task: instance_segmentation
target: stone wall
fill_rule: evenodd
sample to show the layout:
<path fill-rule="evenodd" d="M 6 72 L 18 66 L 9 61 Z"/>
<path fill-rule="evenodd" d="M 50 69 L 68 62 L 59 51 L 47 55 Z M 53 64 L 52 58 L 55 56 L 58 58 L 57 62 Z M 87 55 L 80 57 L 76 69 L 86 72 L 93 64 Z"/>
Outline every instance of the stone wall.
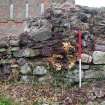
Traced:
<path fill-rule="evenodd" d="M 77 48 L 76 32 L 79 28 L 83 34 L 82 41 L 83 50 L 82 55 L 82 80 L 84 81 L 91 80 L 104 79 L 105 75 L 105 45 L 104 36 L 105 32 L 104 28 L 105 24 L 105 12 L 104 8 L 92 8 L 77 6 L 72 6 L 69 8 L 64 8 L 66 3 L 70 6 L 71 4 L 70 2 L 65 2 L 58 8 L 54 5 L 53 8 L 49 8 L 45 13 L 44 17 L 31 18 L 26 21 L 21 17 L 24 17 L 23 12 L 24 14 L 24 9 L 20 8 L 25 4 L 20 5 L 21 1 L 16 1 L 15 4 L 21 6 L 19 9 L 16 9 L 16 19 L 14 16 L 14 20 L 7 20 L 4 18 L 0 20 L 0 30 L 1 34 L 0 39 L 0 80 L 3 81 L 9 81 L 13 80 L 16 81 L 20 81 L 28 83 L 29 82 L 47 84 L 60 85 L 69 85 L 73 83 L 78 82 L 78 65 L 77 52 L 76 48 Z M 36 12 L 32 8 L 31 14 L 32 17 L 36 16 Z M 36 1 L 32 1 L 32 5 L 36 3 Z M 27 26 L 26 32 L 24 32 L 24 28 Z M 22 9 L 22 12 L 18 12 Z"/>

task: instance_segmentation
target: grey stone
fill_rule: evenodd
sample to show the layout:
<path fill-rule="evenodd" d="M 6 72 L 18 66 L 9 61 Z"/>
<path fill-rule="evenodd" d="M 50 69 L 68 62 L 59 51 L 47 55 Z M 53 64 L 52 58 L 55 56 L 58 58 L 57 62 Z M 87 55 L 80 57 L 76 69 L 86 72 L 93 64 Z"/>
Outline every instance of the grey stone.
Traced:
<path fill-rule="evenodd" d="M 19 65 L 20 66 L 25 65 L 23 64 L 27 63 L 26 59 L 22 58 L 21 58 L 17 60 L 17 62 Z"/>
<path fill-rule="evenodd" d="M 0 46 L 1 48 L 6 47 L 8 47 L 8 42 L 6 38 L 2 38 L 4 39 L 0 39 Z"/>
<path fill-rule="evenodd" d="M 7 59 L 1 59 L 0 62 L 0 64 L 10 64 L 11 62 L 11 60 Z"/>
<path fill-rule="evenodd" d="M 17 57 L 16 58 L 20 57 L 24 57 L 23 54 L 23 50 L 17 50 L 19 51 L 14 51 L 13 53 L 13 57 Z"/>
<path fill-rule="evenodd" d="M 33 78 L 34 77 L 30 76 L 24 75 L 25 76 L 21 76 L 20 81 L 27 83 L 32 82 Z"/>
<path fill-rule="evenodd" d="M 96 70 L 100 71 L 104 71 L 105 69 L 105 65 L 91 65 L 90 68 L 90 70 L 93 70 L 98 71 Z"/>
<path fill-rule="evenodd" d="M 24 65 L 20 67 L 20 73 L 24 74 L 28 74 L 32 72 L 32 70 L 29 64 L 27 63 L 25 64 Z"/>
<path fill-rule="evenodd" d="M 32 26 L 28 28 L 30 28 L 30 32 L 29 33 L 32 37 L 35 42 L 47 40 L 47 39 L 51 38 L 51 24 L 45 19 L 36 18 L 36 19 L 31 22 L 30 22 L 29 26 Z"/>
<path fill-rule="evenodd" d="M 12 64 L 11 66 L 12 70 L 14 68 L 19 68 L 19 65 L 15 64 Z"/>
<path fill-rule="evenodd" d="M 83 64 L 81 66 L 82 70 L 88 70 L 90 66 L 91 65 L 87 65 Z M 76 66 L 79 70 L 79 65 L 77 65 Z"/>
<path fill-rule="evenodd" d="M 2 65 L 0 68 L 0 82 L 2 80 L 3 81 L 7 80 L 7 82 L 10 78 L 10 76 L 12 72 L 10 65 Z"/>
<path fill-rule="evenodd" d="M 27 48 L 23 50 L 23 56 L 26 57 L 33 57 L 39 55 L 39 50 L 34 50 L 30 48 Z"/>
<path fill-rule="evenodd" d="M 92 57 L 89 55 L 84 53 L 80 56 L 83 58 L 81 58 L 83 63 L 88 63 L 92 62 Z"/>
<path fill-rule="evenodd" d="M 93 91 L 89 91 L 87 94 L 88 99 L 91 100 L 95 100 L 97 98 Z"/>
<path fill-rule="evenodd" d="M 98 71 L 94 70 L 87 70 L 86 72 L 85 70 L 84 77 L 86 79 L 96 79 L 105 78 L 105 71 L 101 70 L 96 70 Z"/>
<path fill-rule="evenodd" d="M 104 101 L 99 104 L 101 105 L 105 105 L 105 101 Z"/>
<path fill-rule="evenodd" d="M 40 52 L 38 52 L 40 51 L 36 49 L 34 50 L 30 48 L 25 48 L 27 49 L 21 49 L 17 51 L 14 51 L 13 54 L 14 57 L 33 57 L 38 56 Z"/>
<path fill-rule="evenodd" d="M 46 75 L 47 73 L 47 69 L 43 66 L 36 66 L 34 70 L 33 69 L 33 74 L 36 75 Z"/>
<path fill-rule="evenodd" d="M 2 53 L 6 51 L 6 49 L 4 48 L 0 48 L 0 53 Z"/>
<path fill-rule="evenodd" d="M 84 70 L 88 70 L 90 66 L 88 65 L 82 65 L 82 69 Z"/>
<path fill-rule="evenodd" d="M 13 46 L 19 46 L 19 40 L 10 40 L 10 45 Z"/>
<path fill-rule="evenodd" d="M 94 51 L 93 54 L 93 63 L 96 64 L 105 64 L 105 52 L 99 51 Z"/>
<path fill-rule="evenodd" d="M 96 44 L 95 46 L 95 50 L 98 51 L 104 51 L 105 53 L 105 44 Z"/>
<path fill-rule="evenodd" d="M 20 50 L 19 49 L 19 47 L 12 47 L 10 50 L 13 52 Z"/>
<path fill-rule="evenodd" d="M 75 0 L 66 0 L 61 6 L 60 8 L 67 10 L 71 9 L 69 8 L 74 8 L 75 4 Z"/>
<path fill-rule="evenodd" d="M 10 65 L 5 65 L 7 64 L 3 65 L 4 66 L 0 67 L 0 72 L 4 74 L 10 74 L 11 73 L 11 69 Z"/>
<path fill-rule="evenodd" d="M 94 87 L 93 90 L 93 91 L 97 98 L 101 98 L 105 96 L 105 93 L 103 89 L 101 88 Z"/>
<path fill-rule="evenodd" d="M 47 31 L 48 30 L 44 30 L 41 32 L 36 34 L 33 32 L 31 33 L 33 40 L 37 42 L 40 41 L 44 41 L 50 38 L 51 38 L 51 32 Z"/>
<path fill-rule="evenodd" d="M 105 65 L 104 65 L 100 68 L 103 70 L 105 70 Z"/>

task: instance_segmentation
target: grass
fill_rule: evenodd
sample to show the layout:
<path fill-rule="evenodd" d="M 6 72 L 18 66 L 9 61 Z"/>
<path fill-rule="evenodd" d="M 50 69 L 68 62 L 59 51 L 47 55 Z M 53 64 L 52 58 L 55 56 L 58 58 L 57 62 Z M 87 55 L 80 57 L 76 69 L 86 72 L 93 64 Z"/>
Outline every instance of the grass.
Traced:
<path fill-rule="evenodd" d="M 3 96 L 4 97 L 0 97 L 0 105 L 19 105 L 16 103 L 12 100 Z"/>

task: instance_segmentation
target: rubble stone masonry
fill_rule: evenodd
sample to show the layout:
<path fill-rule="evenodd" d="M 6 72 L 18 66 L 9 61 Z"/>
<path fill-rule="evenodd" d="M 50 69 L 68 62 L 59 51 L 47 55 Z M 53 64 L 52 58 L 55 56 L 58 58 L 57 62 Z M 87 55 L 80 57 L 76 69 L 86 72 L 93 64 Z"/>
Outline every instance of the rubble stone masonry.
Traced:
<path fill-rule="evenodd" d="M 0 0 L 0 80 L 18 80 L 26 82 L 33 82 L 37 81 L 43 83 L 43 84 L 48 83 L 53 83 L 54 77 L 58 75 L 58 81 L 61 80 L 64 86 L 64 82 L 69 84 L 74 82 L 78 82 L 78 63 L 77 54 L 78 56 L 77 49 L 77 30 L 79 30 L 83 33 L 82 39 L 82 43 L 83 51 L 81 56 L 82 58 L 82 78 L 84 81 L 88 79 L 101 79 L 105 78 L 105 8 L 92 8 L 81 6 L 75 5 L 75 2 L 72 0 L 62 0 L 58 3 L 54 3 L 48 0 L 28 0 L 30 1 L 22 0 Z M 44 16 L 40 16 L 40 6 L 41 2 L 45 3 L 45 8 L 46 10 Z M 29 3 L 29 17 L 30 18 L 26 19 L 26 3 Z M 10 18 L 10 6 L 12 2 L 13 6 L 13 19 Z M 50 5 L 52 5 L 51 7 L 50 9 Z M 25 33 L 24 31 L 25 28 Z M 63 75 L 62 73 L 63 70 Z"/>

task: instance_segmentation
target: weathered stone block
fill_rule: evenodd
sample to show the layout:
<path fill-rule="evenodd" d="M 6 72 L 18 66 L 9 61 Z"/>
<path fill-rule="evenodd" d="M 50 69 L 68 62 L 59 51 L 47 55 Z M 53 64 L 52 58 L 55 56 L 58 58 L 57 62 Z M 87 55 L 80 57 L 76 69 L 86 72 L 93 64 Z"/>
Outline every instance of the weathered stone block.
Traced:
<path fill-rule="evenodd" d="M 20 67 L 20 73 L 25 74 L 31 74 L 32 72 L 32 70 L 29 64 L 27 63 L 25 64 L 24 65 Z"/>
<path fill-rule="evenodd" d="M 92 57 L 89 55 L 84 53 L 80 56 L 82 57 L 82 62 L 85 63 L 91 63 L 92 61 Z"/>
<path fill-rule="evenodd" d="M 105 64 L 105 52 L 99 51 L 94 51 L 93 54 L 93 63 L 96 64 Z"/>
<path fill-rule="evenodd" d="M 40 53 L 38 49 L 35 49 L 27 48 L 23 50 L 23 56 L 26 57 L 34 57 L 39 55 Z"/>
<path fill-rule="evenodd" d="M 46 75 L 48 71 L 47 70 L 44 66 L 36 66 L 34 70 L 33 69 L 33 74 L 36 75 Z"/>
<path fill-rule="evenodd" d="M 6 52 L 6 49 L 4 48 L 0 48 L 0 53 Z"/>
<path fill-rule="evenodd" d="M 32 82 L 33 78 L 32 76 L 23 75 L 22 77 L 21 75 L 20 81 L 25 83 L 29 83 Z"/>
<path fill-rule="evenodd" d="M 86 79 L 100 79 L 105 78 L 105 71 L 99 70 L 95 71 L 97 70 L 87 70 L 86 72 L 85 70 L 84 77 Z"/>

